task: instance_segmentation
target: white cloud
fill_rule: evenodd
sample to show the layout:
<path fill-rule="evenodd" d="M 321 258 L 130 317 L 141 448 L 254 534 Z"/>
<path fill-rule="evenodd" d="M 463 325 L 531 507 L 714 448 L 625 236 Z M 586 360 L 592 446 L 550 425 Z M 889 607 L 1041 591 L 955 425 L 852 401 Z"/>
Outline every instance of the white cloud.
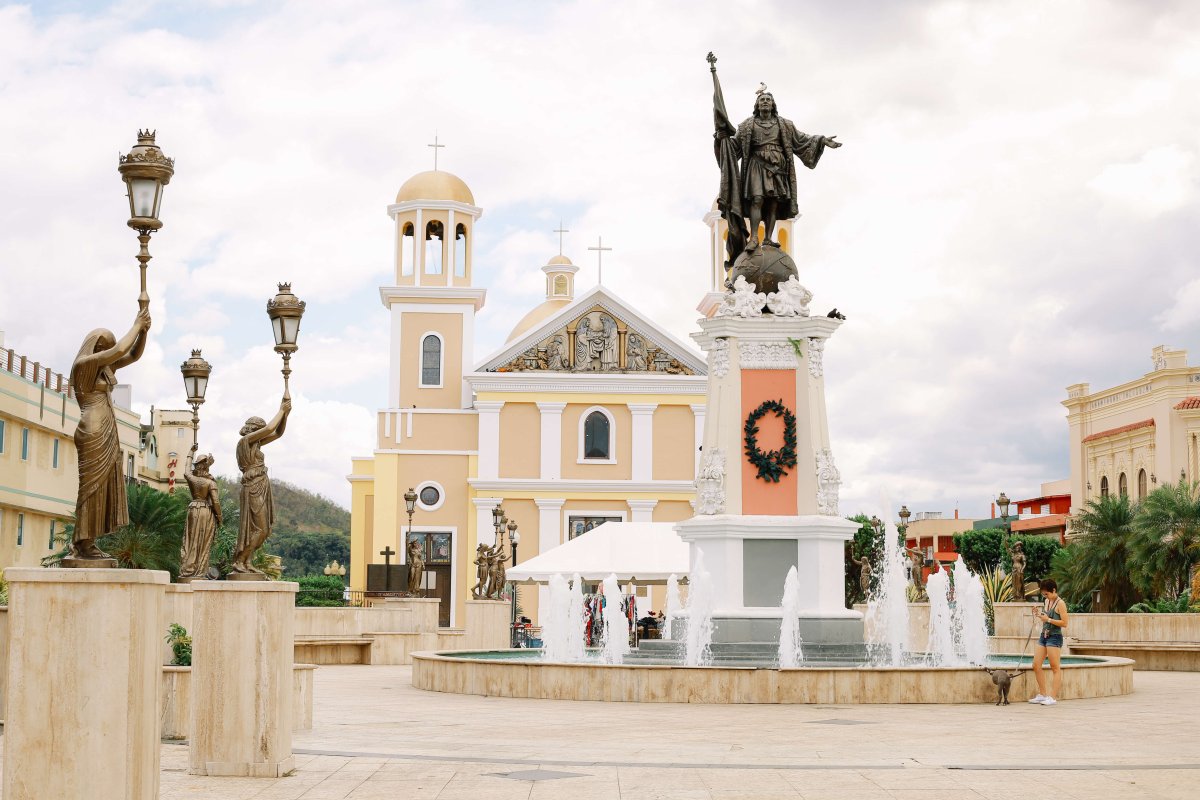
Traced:
<path fill-rule="evenodd" d="M 0 7 L 0 163 L 6 190 L 0 201 L 0 320 L 10 346 L 63 370 L 91 327 L 128 325 L 135 311 L 136 252 L 114 159 L 139 126 L 158 127 L 161 146 L 178 160 L 149 270 L 155 329 L 144 361 L 122 373 L 144 405 L 182 406 L 178 365 L 196 345 L 216 364 L 203 432 L 228 472 L 237 428 L 248 414 L 267 415 L 278 402 L 278 368 L 261 306 L 287 278 L 309 304 L 293 381 L 297 400 L 292 428 L 267 456 L 273 472 L 346 501 L 349 457 L 372 449 L 371 410 L 385 403 L 387 319 L 374 288 L 391 281 L 392 231 L 384 209 L 405 177 L 431 166 L 427 143 L 439 132 L 442 166 L 466 178 L 485 214 L 476 230 L 475 280 L 490 289 L 475 354 L 491 353 L 542 294 L 541 266 L 558 248 L 550 229 L 565 215 L 567 252 L 580 266 L 578 292 L 595 282 L 595 258 L 584 248 L 605 236 L 605 283 L 687 341 L 706 284 L 709 250 L 702 218 L 717 187 L 711 148 L 711 83 L 703 53 L 714 48 L 731 115 L 741 118 L 760 79 L 771 85 L 783 113 L 809 132 L 837 133 L 846 145 L 800 176 L 802 217 L 796 227 L 800 269 L 820 311 L 836 305 L 850 316 L 826 357 L 835 452 L 844 477 L 843 511 L 874 506 L 881 487 L 913 509 L 983 512 L 997 491 L 1027 492 L 1067 471 L 1063 387 L 1080 379 L 1101 387 L 1136 375 L 1164 330 L 1182 347 L 1200 335 L 1199 290 L 1186 289 L 1165 313 L 1169 295 L 1195 275 L 1195 131 L 1200 128 L 1200 8 L 1193 4 L 1053 3 L 757 4 L 731 18 L 725 3 L 570 2 L 553 6 L 361 2 L 163 4 L 132 14 L 127 4 L 60 16 L 22 6 Z"/>
<path fill-rule="evenodd" d="M 1087 185 L 1106 199 L 1137 215 L 1150 217 L 1177 210 L 1196 201 L 1197 176 L 1195 155 L 1175 145 L 1166 145 L 1146 151 L 1137 161 L 1108 165 Z"/>

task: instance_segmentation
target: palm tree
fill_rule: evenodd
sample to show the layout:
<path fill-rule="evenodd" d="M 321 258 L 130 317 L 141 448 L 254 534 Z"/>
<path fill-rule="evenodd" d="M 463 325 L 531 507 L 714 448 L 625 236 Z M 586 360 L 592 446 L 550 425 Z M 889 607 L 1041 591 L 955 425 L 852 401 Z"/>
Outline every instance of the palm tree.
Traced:
<path fill-rule="evenodd" d="M 1080 534 L 1063 555 L 1055 559 L 1053 569 L 1055 579 L 1063 584 L 1064 594 L 1077 601 L 1085 599 L 1093 590 L 1100 589 L 1100 596 L 1095 611 L 1124 610 L 1140 599 L 1137 581 L 1132 573 L 1135 509 L 1127 496 L 1109 495 L 1087 501 L 1083 511 L 1074 518 L 1074 528 Z"/>
<path fill-rule="evenodd" d="M 1145 588 L 1154 596 L 1176 599 L 1191 587 L 1191 596 L 1197 599 L 1197 583 L 1200 579 L 1196 567 L 1200 554 L 1200 484 L 1181 480 L 1178 484 L 1165 484 L 1149 494 L 1142 503 L 1135 527 L 1137 534 L 1134 545 L 1135 554 L 1145 573 Z"/>

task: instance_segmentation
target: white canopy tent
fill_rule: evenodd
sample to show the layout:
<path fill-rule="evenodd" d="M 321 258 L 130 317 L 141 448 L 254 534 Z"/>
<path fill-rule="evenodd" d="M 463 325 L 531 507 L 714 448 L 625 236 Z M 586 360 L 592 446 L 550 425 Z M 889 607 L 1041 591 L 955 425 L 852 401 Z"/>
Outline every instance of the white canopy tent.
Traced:
<path fill-rule="evenodd" d="M 507 571 L 507 579 L 521 583 L 548 583 L 553 575 L 561 574 L 568 578 L 577 573 L 586 581 L 600 581 L 614 574 L 621 583 L 633 582 L 639 585 L 664 584 L 672 574 L 683 580 L 689 571 L 689 546 L 674 532 L 674 522 L 606 522 L 586 533 L 515 566 Z"/>

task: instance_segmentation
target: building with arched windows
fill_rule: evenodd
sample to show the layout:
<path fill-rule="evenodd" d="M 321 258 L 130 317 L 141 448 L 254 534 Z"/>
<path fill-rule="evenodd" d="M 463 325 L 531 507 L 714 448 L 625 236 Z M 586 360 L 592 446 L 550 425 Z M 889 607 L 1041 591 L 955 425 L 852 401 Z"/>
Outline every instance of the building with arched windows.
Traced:
<path fill-rule="evenodd" d="M 499 503 L 520 528 L 519 563 L 611 520 L 674 522 L 692 517 L 695 473 L 705 410 L 706 368 L 703 358 L 603 285 L 575 292 L 576 265 L 558 254 L 540 268 L 545 278 L 545 299 L 517 322 L 502 349 L 478 361 L 474 354 L 474 319 L 485 302 L 488 272 L 473 262 L 475 225 L 483 215 L 465 181 L 438 170 L 417 174 L 404 183 L 388 212 L 395 224 L 395 284 L 381 287 L 380 297 L 391 318 L 387 407 L 379 411 L 374 451 L 352 461 L 351 589 L 371 589 L 368 566 L 403 562 L 413 538 L 425 550 L 427 594 L 441 600 L 441 625 L 460 625 L 475 577 L 475 546 L 494 543 L 492 509 Z M 537 621 L 541 591 L 522 589 L 519 603 L 524 614 Z M 411 529 L 403 496 L 410 486 L 418 494 Z"/>
<path fill-rule="evenodd" d="M 1160 484 L 1200 480 L 1200 367 L 1187 365 L 1187 351 L 1158 345 L 1151 352 L 1152 370 L 1133 380 L 1107 389 L 1092 391 L 1088 383 L 1069 385 L 1067 398 L 1062 404 L 1067 408 L 1070 434 L 1070 483 L 1071 513 L 1076 513 L 1088 500 L 1111 494 L 1126 495 L 1138 502 Z"/>

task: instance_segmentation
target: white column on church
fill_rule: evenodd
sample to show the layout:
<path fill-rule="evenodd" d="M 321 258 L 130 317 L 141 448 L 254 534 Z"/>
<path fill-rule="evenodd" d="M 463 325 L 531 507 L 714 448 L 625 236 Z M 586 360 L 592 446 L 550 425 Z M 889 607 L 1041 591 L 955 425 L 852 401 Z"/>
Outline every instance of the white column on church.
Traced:
<path fill-rule="evenodd" d="M 495 544 L 495 529 L 493 523 L 492 509 L 501 502 L 501 498 L 493 497 L 477 497 L 472 499 L 476 513 L 477 544 L 491 546 Z M 470 557 L 474 559 L 474 553 Z"/>
<path fill-rule="evenodd" d="M 562 543 L 561 512 L 566 499 L 553 498 L 555 499 L 534 499 L 538 509 L 538 555 L 543 554 Z M 549 608 L 549 593 L 548 586 L 540 585 L 538 592 L 538 601 L 539 615 Z M 545 428 L 546 413 L 543 411 L 543 437 Z M 544 622 L 544 616 L 538 622 Z M 551 405 L 564 405 L 562 404 L 547 404 Z"/>
<path fill-rule="evenodd" d="M 635 500 L 631 499 L 626 501 L 630 509 L 632 522 L 653 522 L 653 512 L 659 501 L 657 500 Z"/>
<path fill-rule="evenodd" d="M 562 447 L 562 412 L 566 404 L 562 402 L 538 402 L 537 406 L 540 412 L 540 479 L 544 481 L 549 480 L 557 480 L 561 479 Z"/>
<path fill-rule="evenodd" d="M 706 404 L 691 404 L 690 407 L 694 416 L 694 442 L 693 446 L 694 458 L 694 476 L 698 475 L 704 431 L 706 414 Z"/>
<path fill-rule="evenodd" d="M 631 479 L 636 482 L 650 482 L 653 478 L 653 416 L 658 404 L 627 404 L 632 420 L 631 428 L 632 442 L 632 470 Z"/>
<path fill-rule="evenodd" d="M 425 269 L 425 255 L 426 251 L 423 209 L 417 208 L 416 215 L 414 233 L 415 254 L 413 267 L 414 285 L 422 286 L 422 274 Z"/>
<path fill-rule="evenodd" d="M 455 209 L 449 209 L 447 226 L 444 232 L 445 240 L 443 244 L 444 263 L 443 272 L 447 279 L 446 284 L 452 287 L 454 280 L 455 274 L 457 237 L 455 233 Z"/>
<path fill-rule="evenodd" d="M 478 450 L 479 454 L 479 479 L 496 480 L 498 476 L 500 443 L 500 413 L 504 401 L 477 401 L 474 408 L 478 411 L 479 425 Z"/>

